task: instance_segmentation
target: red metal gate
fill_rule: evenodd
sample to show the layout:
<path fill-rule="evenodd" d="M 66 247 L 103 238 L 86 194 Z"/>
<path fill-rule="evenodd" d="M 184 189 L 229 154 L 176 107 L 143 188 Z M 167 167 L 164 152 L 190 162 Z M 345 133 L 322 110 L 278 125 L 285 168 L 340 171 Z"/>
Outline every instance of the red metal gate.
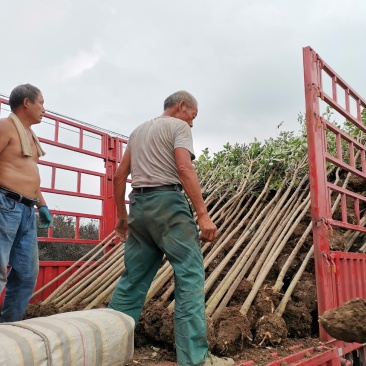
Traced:
<path fill-rule="evenodd" d="M 308 148 L 314 247 L 314 254 L 316 273 L 318 308 L 320 316 L 325 310 L 335 307 L 355 297 L 361 297 L 366 298 L 366 254 L 330 250 L 330 239 L 334 229 L 366 232 L 364 221 L 361 219 L 360 208 L 365 208 L 366 197 L 329 182 L 327 176 L 327 170 L 330 166 L 337 167 L 366 182 L 366 148 L 348 131 L 360 131 L 366 134 L 366 127 L 362 119 L 366 102 L 309 46 L 303 49 L 306 108 L 306 117 L 308 141 Z M 332 191 L 341 198 L 340 215 L 333 217 L 331 195 Z M 330 121 L 332 110 L 347 124 L 347 131 L 337 123 Z M 329 336 L 322 328 L 319 335 L 322 340 L 330 340 Z M 329 149 L 332 142 L 334 149 Z"/>
<path fill-rule="evenodd" d="M 116 210 L 113 197 L 113 175 L 122 157 L 127 141 L 127 137 L 78 121 L 47 111 L 44 116 L 41 124 L 33 127 L 42 143 L 47 154 L 44 158 L 40 159 L 39 166 L 42 184 L 41 189 L 44 195 L 53 215 L 70 218 L 75 226 L 74 237 L 54 237 L 51 227 L 44 236 L 37 238 L 41 242 L 54 242 L 70 244 L 97 244 L 114 230 L 116 218 Z M 37 283 L 37 289 L 48 283 L 51 277 L 56 277 L 65 267 L 65 262 L 40 262 L 40 272 Z M 98 229 L 99 238 L 92 239 L 84 238 L 80 229 L 87 220 L 95 222 Z M 2 118 L 7 116 L 10 112 L 8 100 L 0 97 L 0 113 Z M 50 290 L 60 284 L 56 283 Z"/>

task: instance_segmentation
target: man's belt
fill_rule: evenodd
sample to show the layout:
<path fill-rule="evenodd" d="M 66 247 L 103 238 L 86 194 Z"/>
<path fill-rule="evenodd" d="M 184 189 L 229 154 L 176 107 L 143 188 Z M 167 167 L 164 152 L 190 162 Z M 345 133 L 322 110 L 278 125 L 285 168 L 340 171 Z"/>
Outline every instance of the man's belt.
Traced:
<path fill-rule="evenodd" d="M 174 184 L 170 185 L 166 185 L 153 187 L 137 187 L 133 188 L 133 192 L 136 193 L 146 193 L 158 191 L 182 191 L 182 185 L 180 184 Z"/>
<path fill-rule="evenodd" d="M 38 203 L 39 199 L 30 199 L 25 197 L 20 194 L 6 188 L 0 186 L 0 192 L 4 194 L 5 196 L 6 197 L 12 199 L 25 205 L 31 207 Z"/>

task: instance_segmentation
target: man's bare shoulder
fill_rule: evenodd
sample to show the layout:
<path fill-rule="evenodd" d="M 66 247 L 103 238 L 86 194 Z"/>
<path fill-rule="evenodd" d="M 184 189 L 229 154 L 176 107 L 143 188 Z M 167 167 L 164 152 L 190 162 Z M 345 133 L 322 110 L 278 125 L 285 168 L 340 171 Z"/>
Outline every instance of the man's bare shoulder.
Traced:
<path fill-rule="evenodd" d="M 14 126 L 13 122 L 12 121 L 9 117 L 5 118 L 0 118 L 0 128 L 4 129 L 8 129 Z"/>
<path fill-rule="evenodd" d="M 0 137 L 1 145 L 7 144 L 10 139 L 14 138 L 16 131 L 15 127 L 11 119 L 9 118 L 0 118 Z M 4 147 L 3 145 L 2 148 Z"/>
<path fill-rule="evenodd" d="M 16 134 L 17 132 L 14 124 L 12 120 L 8 117 L 9 118 L 0 118 L 0 130 L 2 134 L 10 134 L 8 135 Z"/>

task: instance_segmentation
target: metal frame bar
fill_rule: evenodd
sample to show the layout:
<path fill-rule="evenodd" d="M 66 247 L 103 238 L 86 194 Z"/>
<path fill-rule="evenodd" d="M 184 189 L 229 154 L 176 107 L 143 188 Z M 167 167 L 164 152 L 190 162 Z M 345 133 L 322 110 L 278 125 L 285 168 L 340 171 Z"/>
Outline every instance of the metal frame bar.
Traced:
<path fill-rule="evenodd" d="M 366 228 L 360 224 L 360 202 L 366 202 L 365 197 L 328 182 L 326 174 L 326 164 L 330 163 L 345 170 L 358 177 L 366 179 L 365 147 L 345 132 L 320 115 L 320 99 L 332 108 L 333 108 L 357 128 L 366 133 L 366 127 L 362 122 L 361 108 L 366 108 L 366 102 L 314 51 L 309 46 L 303 49 L 306 112 L 306 121 L 308 144 L 309 170 L 311 198 L 311 209 L 313 228 L 314 253 L 317 288 L 318 310 L 320 316 L 325 310 L 338 306 L 353 297 L 366 295 L 366 282 L 359 279 L 365 278 L 362 268 L 366 267 L 366 254 L 338 252 L 330 250 L 328 235 L 332 232 L 331 226 L 366 232 Z M 332 219 L 330 194 L 331 190 L 341 195 L 341 220 Z M 335 134 L 336 148 L 336 157 L 330 154 L 327 147 L 327 130 Z M 323 72 L 332 79 L 332 94 L 330 97 L 323 89 Z M 356 224 L 348 222 L 348 216 L 347 199 L 352 199 L 354 211 L 356 218 Z M 324 329 L 320 327 L 320 337 L 323 341 L 331 339 Z M 356 115 L 351 114 L 351 97 L 356 104 Z M 348 147 L 349 157 L 349 163 L 343 159 L 343 151 Z M 357 167 L 355 149 L 359 150 L 361 167 Z M 340 93 L 343 89 L 345 101 L 344 107 L 339 103 Z"/>

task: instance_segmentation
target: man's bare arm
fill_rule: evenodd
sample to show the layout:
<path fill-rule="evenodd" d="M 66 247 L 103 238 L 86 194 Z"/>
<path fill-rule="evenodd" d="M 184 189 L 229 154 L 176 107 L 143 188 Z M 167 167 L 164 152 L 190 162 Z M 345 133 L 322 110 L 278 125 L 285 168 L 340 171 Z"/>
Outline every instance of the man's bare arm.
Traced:
<path fill-rule="evenodd" d="M 44 198 L 40 188 L 39 187 L 36 194 L 36 198 L 40 199 L 39 200 L 37 204 L 37 207 L 42 206 L 48 205 L 47 204 Z"/>
<path fill-rule="evenodd" d="M 186 193 L 190 199 L 196 211 L 198 219 L 198 223 L 201 233 L 200 239 L 204 241 L 211 241 L 217 237 L 217 229 L 215 225 L 211 220 L 208 214 L 207 209 L 202 196 L 200 184 L 195 170 L 192 164 L 189 151 L 184 148 L 176 148 L 174 151 L 177 170 L 181 182 Z"/>
<path fill-rule="evenodd" d="M 8 126 L 6 122 L 6 119 L 0 119 L 0 154 L 5 150 L 9 143 L 10 139 L 10 135 Z"/>
<path fill-rule="evenodd" d="M 121 162 L 115 173 L 113 181 L 114 187 L 114 197 L 117 208 L 117 221 L 115 229 L 116 231 L 116 235 L 123 241 L 127 240 L 128 230 L 128 224 L 127 211 L 125 202 L 126 186 L 127 180 L 130 173 L 131 158 L 129 150 L 126 150 L 124 154 Z"/>

